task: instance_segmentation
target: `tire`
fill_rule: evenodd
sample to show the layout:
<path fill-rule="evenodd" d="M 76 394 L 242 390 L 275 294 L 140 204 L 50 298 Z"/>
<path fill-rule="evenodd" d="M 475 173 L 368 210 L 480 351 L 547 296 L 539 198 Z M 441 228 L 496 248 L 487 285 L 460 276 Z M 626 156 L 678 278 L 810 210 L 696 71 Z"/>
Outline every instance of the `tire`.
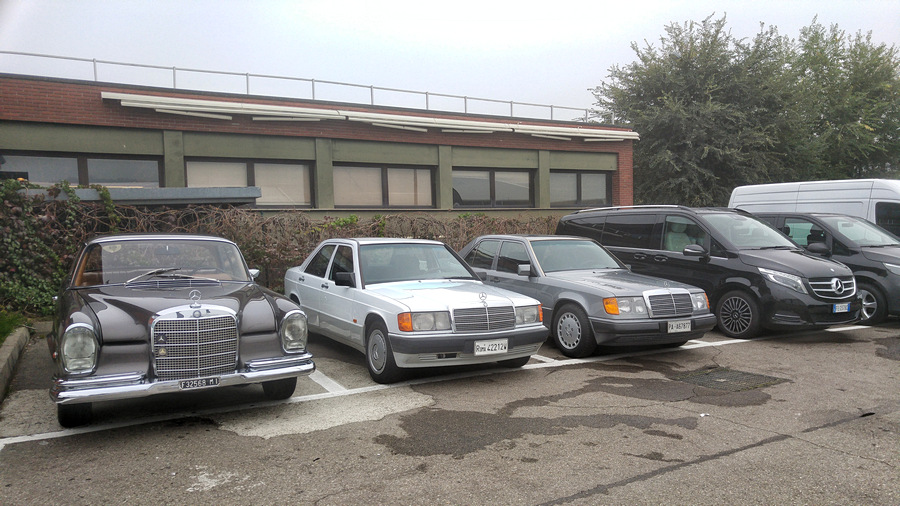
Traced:
<path fill-rule="evenodd" d="M 270 400 L 282 400 L 290 398 L 293 394 L 296 388 L 297 382 L 297 377 L 263 382 L 262 385 L 265 397 Z"/>
<path fill-rule="evenodd" d="M 383 322 L 378 321 L 371 324 L 367 329 L 366 348 L 366 364 L 372 379 L 378 383 L 385 384 L 394 383 L 400 380 L 403 375 L 402 371 L 396 364 L 390 344 L 387 331 Z"/>
<path fill-rule="evenodd" d="M 858 323 L 862 325 L 875 325 L 881 323 L 886 319 L 887 307 L 887 301 L 881 290 L 868 283 L 860 283 L 858 290 L 862 303 L 862 308 L 860 312 L 860 319 Z"/>
<path fill-rule="evenodd" d="M 508 368 L 518 368 L 522 367 L 528 363 L 531 357 L 529 356 L 514 359 L 504 360 L 497 362 L 500 366 Z"/>
<path fill-rule="evenodd" d="M 589 319 L 581 307 L 575 304 L 564 304 L 554 315 L 552 329 L 552 336 L 557 347 L 564 355 L 574 358 L 582 358 L 593 354 L 597 347 Z"/>
<path fill-rule="evenodd" d="M 59 424 L 63 427 L 68 428 L 81 426 L 90 424 L 92 420 L 92 403 L 80 403 L 78 404 L 57 404 L 57 415 Z"/>
<path fill-rule="evenodd" d="M 740 339 L 749 339 L 758 335 L 761 327 L 759 306 L 754 297 L 745 291 L 739 290 L 734 290 L 723 295 L 719 300 L 716 307 L 717 324 L 720 331 L 728 337 Z"/>

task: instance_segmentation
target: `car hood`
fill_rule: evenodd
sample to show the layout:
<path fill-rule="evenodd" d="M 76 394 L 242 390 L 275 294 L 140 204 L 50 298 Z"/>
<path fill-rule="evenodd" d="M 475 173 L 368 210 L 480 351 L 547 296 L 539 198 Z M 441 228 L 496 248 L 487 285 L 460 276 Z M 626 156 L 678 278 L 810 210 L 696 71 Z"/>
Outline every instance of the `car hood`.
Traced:
<path fill-rule="evenodd" d="M 696 287 L 682 283 L 654 277 L 636 274 L 624 269 L 611 269 L 607 270 L 581 270 L 546 273 L 546 277 L 564 281 L 573 285 L 606 291 L 615 296 L 640 295 L 645 291 L 651 289 L 679 288 L 691 290 Z"/>
<path fill-rule="evenodd" d="M 264 329 L 273 330 L 275 326 L 273 310 L 265 294 L 255 283 L 223 283 L 215 286 L 158 289 L 117 285 L 100 286 L 76 290 L 78 295 L 95 316 L 100 328 L 101 339 L 106 342 L 149 341 L 149 326 L 152 318 L 162 312 L 177 307 L 193 310 L 198 309 L 202 311 L 213 306 L 223 307 L 237 314 L 241 333 L 258 332 Z M 199 291 L 199 308 L 189 308 L 192 302 L 191 295 L 194 290 Z"/>
<path fill-rule="evenodd" d="M 844 265 L 836 261 L 816 256 L 799 249 L 784 250 L 774 249 L 766 250 L 743 250 L 739 252 L 741 260 L 746 264 L 751 266 L 774 270 L 807 278 L 832 277 L 836 275 L 847 276 L 852 275 L 852 271 Z"/>
<path fill-rule="evenodd" d="M 404 305 L 411 311 L 433 311 L 486 306 L 492 307 L 513 305 L 517 306 L 538 305 L 539 301 L 523 295 L 503 289 L 486 285 L 475 281 L 433 280 L 426 280 L 383 284 L 372 287 L 367 287 L 366 291 L 370 291 Z"/>
<path fill-rule="evenodd" d="M 861 249 L 864 256 L 870 260 L 889 263 L 897 265 L 900 265 L 900 247 L 863 247 Z"/>

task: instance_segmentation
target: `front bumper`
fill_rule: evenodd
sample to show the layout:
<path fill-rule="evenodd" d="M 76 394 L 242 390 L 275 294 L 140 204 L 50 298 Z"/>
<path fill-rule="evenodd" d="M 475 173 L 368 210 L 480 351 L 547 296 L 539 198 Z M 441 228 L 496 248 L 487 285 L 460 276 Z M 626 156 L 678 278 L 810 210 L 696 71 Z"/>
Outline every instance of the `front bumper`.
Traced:
<path fill-rule="evenodd" d="M 57 404 L 66 404 L 139 398 L 158 394 L 182 392 L 181 380 L 161 381 L 150 381 L 144 372 L 131 373 L 70 379 L 56 378 L 50 390 L 50 396 Z M 249 362 L 244 370 L 229 374 L 217 376 L 218 385 L 191 390 L 197 390 L 258 383 L 306 375 L 316 371 L 310 352 L 269 359 L 262 359 Z"/>
<path fill-rule="evenodd" d="M 475 334 L 421 334 L 413 336 L 406 334 L 390 333 L 389 338 L 397 366 L 403 368 L 477 364 L 515 359 L 532 355 L 537 352 L 549 335 L 549 329 L 540 324 L 528 327 L 506 331 Z M 508 349 L 506 353 L 485 355 L 474 355 L 474 342 L 494 339 L 508 339 Z"/>
<path fill-rule="evenodd" d="M 674 318 L 662 320 L 614 320 L 602 318 L 590 318 L 592 327 L 597 344 L 608 346 L 626 346 L 659 345 L 681 343 L 701 336 L 713 328 L 716 324 L 716 317 L 711 312 L 710 314 L 680 318 Z M 691 320 L 691 330 L 687 332 L 668 333 L 668 321 Z"/>
<path fill-rule="evenodd" d="M 833 325 L 854 323 L 859 320 L 862 304 L 857 293 L 852 300 L 848 300 L 829 302 L 822 302 L 806 294 L 802 294 L 785 289 L 773 289 L 769 296 L 764 296 L 761 301 L 762 324 L 765 328 L 775 330 L 782 330 L 806 328 L 821 328 Z M 850 303 L 849 311 L 838 313 L 833 312 L 834 304 Z"/>

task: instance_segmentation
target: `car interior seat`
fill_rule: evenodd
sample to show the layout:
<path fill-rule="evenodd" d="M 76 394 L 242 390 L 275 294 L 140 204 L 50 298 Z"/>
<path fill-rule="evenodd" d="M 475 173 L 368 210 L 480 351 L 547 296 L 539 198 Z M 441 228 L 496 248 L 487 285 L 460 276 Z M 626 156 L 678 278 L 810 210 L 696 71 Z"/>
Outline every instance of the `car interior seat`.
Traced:
<path fill-rule="evenodd" d="M 681 252 L 685 246 L 694 243 L 686 232 L 687 224 L 674 222 L 675 223 L 669 223 L 665 238 L 665 249 L 669 251 Z"/>

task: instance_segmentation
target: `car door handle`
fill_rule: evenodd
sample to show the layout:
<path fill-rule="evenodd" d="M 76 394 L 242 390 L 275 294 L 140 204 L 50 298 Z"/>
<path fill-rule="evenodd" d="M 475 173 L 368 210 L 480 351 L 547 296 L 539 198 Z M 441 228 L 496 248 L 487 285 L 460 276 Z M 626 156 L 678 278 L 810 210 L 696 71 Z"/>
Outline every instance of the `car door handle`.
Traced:
<path fill-rule="evenodd" d="M 298 277 L 298 280 L 301 282 L 305 282 L 305 276 L 302 276 L 302 275 Z"/>
<path fill-rule="evenodd" d="M 664 255 L 657 255 L 653 257 L 656 262 L 666 262 L 668 259 L 668 257 Z"/>
<path fill-rule="evenodd" d="M 643 253 L 635 253 L 632 257 L 636 260 L 643 260 L 647 258 L 647 255 Z"/>
<path fill-rule="evenodd" d="M 324 283 L 319 286 L 324 289 L 328 289 L 329 285 L 326 283 Z"/>

